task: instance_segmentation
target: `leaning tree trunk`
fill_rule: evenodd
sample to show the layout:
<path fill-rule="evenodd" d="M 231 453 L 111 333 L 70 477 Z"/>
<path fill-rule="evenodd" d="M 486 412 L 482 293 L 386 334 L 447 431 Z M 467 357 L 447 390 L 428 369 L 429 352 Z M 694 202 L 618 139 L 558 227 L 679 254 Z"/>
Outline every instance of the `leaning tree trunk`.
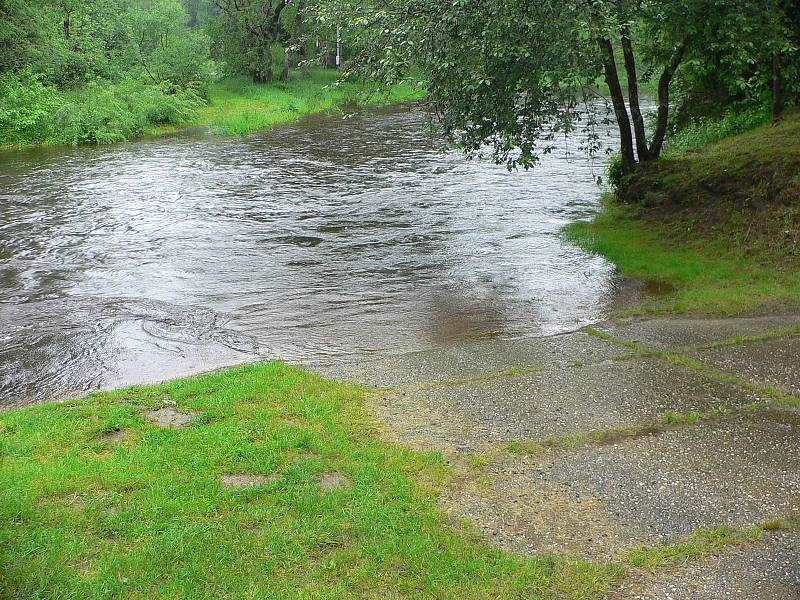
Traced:
<path fill-rule="evenodd" d="M 627 27 L 623 27 L 621 33 L 621 41 L 622 45 L 625 69 L 627 75 L 629 102 L 636 142 L 636 147 L 638 158 L 640 162 L 645 162 L 651 159 L 651 155 L 649 151 L 644 120 L 640 106 L 635 58 L 629 32 Z"/>
<path fill-rule="evenodd" d="M 600 37 L 598 41 L 604 66 L 604 76 L 610 92 L 613 106 L 620 133 L 620 149 L 622 157 L 624 171 L 630 173 L 635 167 L 636 161 L 634 156 L 633 141 L 631 126 L 620 83 L 611 41 L 607 38 Z"/>
<path fill-rule="evenodd" d="M 667 129 L 669 116 L 669 88 L 672 79 L 683 58 L 686 47 L 684 42 L 681 42 L 673 51 L 672 55 L 669 62 L 665 67 L 659 80 L 658 91 L 658 96 L 659 102 L 656 128 L 650 148 L 651 157 L 655 159 L 660 156 Z"/>

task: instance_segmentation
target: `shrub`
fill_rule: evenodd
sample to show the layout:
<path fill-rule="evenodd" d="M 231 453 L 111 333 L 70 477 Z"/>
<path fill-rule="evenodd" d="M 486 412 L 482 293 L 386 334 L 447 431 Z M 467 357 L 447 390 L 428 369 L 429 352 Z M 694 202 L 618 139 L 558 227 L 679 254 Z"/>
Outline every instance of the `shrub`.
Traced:
<path fill-rule="evenodd" d="M 624 167 L 621 153 L 616 153 L 609 162 L 607 168 L 607 179 L 609 184 L 615 193 L 619 192 L 621 187 L 624 174 Z"/>
<path fill-rule="evenodd" d="M 199 95 L 191 90 L 174 89 L 170 84 L 149 85 L 133 80 L 126 80 L 119 83 L 100 81 L 91 82 L 83 89 L 72 94 L 69 101 L 58 114 L 58 122 L 61 134 L 68 142 L 76 144 L 104 144 L 127 140 L 144 133 L 146 127 L 151 124 L 177 124 L 190 119 L 203 102 Z"/>
<path fill-rule="evenodd" d="M 41 81 L 40 76 L 35 74 L 29 68 L 16 73 L 10 72 L 0 75 L 0 145 L 11 145 L 23 143 L 43 143 L 54 134 L 54 116 L 64 103 L 64 98 L 55 88 L 44 85 Z"/>

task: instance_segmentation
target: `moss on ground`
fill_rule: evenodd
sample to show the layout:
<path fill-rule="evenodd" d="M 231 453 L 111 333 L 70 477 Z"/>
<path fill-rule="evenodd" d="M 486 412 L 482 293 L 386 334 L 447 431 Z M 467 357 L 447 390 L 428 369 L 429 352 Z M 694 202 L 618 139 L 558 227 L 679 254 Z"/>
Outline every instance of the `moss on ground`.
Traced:
<path fill-rule="evenodd" d="M 529 558 L 512 555 L 450 529 L 436 502 L 440 488 L 451 475 L 439 453 L 420 453 L 380 440 L 363 404 L 364 391 L 356 386 L 334 382 L 277 362 L 244 366 L 158 385 L 91 395 L 88 399 L 42 405 L 0 413 L 0 598 L 351 598 L 355 597 L 454 598 L 598 598 L 619 578 L 619 566 L 552 557 Z M 165 408 L 197 415 L 185 428 L 163 429 L 143 416 L 149 411 Z M 323 486 L 325 474 L 337 473 L 341 485 Z"/>

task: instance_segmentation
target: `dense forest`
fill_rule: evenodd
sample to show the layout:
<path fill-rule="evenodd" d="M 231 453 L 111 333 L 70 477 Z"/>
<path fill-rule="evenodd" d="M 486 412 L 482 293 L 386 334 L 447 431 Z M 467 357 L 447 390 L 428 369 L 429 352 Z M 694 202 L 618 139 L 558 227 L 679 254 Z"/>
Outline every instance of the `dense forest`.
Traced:
<path fill-rule="evenodd" d="M 445 135 L 468 152 L 491 146 L 497 161 L 530 167 L 558 134 L 581 128 L 587 136 L 589 151 L 601 149 L 593 129 L 602 118 L 618 122 L 621 136 L 620 172 L 659 157 L 668 137 L 680 129 L 702 135 L 733 133 L 782 114 L 785 107 L 796 103 L 800 86 L 800 9 L 796 0 L 612 0 L 563 1 L 387 0 L 379 2 L 351 0 L 0 0 L 0 129 L 3 145 L 31 143 L 106 143 L 139 135 L 151 124 L 182 124 L 210 100 L 209 83 L 234 75 L 264 86 L 280 85 L 293 77 L 309 77 L 310 70 L 335 66 L 337 48 L 346 50 L 348 77 L 389 87 L 408 82 L 426 90 L 426 99 Z M 659 109 L 645 111 L 641 97 L 647 96 Z"/>

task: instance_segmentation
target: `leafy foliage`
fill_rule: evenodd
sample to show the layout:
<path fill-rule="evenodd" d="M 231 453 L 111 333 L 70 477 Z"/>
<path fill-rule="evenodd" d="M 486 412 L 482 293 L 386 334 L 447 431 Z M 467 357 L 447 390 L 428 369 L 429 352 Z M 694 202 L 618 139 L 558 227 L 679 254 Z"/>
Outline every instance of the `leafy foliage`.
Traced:
<path fill-rule="evenodd" d="M 0 0 L 0 47 L 10 49 L 0 57 L 0 142 L 4 145 L 39 143 L 110 143 L 141 134 L 149 124 L 176 123 L 189 117 L 201 105 L 214 65 L 210 58 L 211 41 L 203 29 L 191 30 L 187 27 L 188 14 L 179 0 L 19 0 Z"/>
<path fill-rule="evenodd" d="M 623 146 L 623 161 L 627 170 L 634 164 L 634 149 L 642 162 L 659 156 L 667 129 L 671 90 L 688 94 L 689 86 L 672 86 L 673 77 L 698 67 L 712 55 L 725 67 L 717 70 L 726 87 L 748 86 L 764 90 L 774 74 L 773 59 L 779 53 L 787 97 L 795 98 L 800 80 L 793 66 L 797 25 L 796 1 L 680 0 L 597 0 L 579 3 L 557 0 L 532 3 L 519 0 L 383 0 L 379 2 L 339 0 L 323 6 L 321 21 L 348 23 L 347 38 L 357 52 L 350 66 L 352 73 L 390 83 L 417 76 L 425 81 L 430 104 L 444 133 L 468 152 L 479 152 L 488 147 L 497 162 L 506 162 L 510 167 L 534 165 L 538 156 L 551 150 L 554 137 L 577 127 L 585 131 L 588 151 L 600 149 L 593 125 L 612 114 L 593 84 L 601 78 L 608 84 Z M 648 136 L 636 93 L 639 82 L 657 82 L 659 107 L 655 129 Z M 681 82 L 692 80 L 684 74 Z"/>
<path fill-rule="evenodd" d="M 64 103 L 62 95 L 56 90 L 43 84 L 40 77 L 32 72 L 29 67 L 17 73 L 11 72 L 0 75 L 0 129 L 6 143 L 12 144 L 30 140 L 37 141 L 44 141 L 51 135 L 53 126 L 53 115 L 57 113 Z"/>

